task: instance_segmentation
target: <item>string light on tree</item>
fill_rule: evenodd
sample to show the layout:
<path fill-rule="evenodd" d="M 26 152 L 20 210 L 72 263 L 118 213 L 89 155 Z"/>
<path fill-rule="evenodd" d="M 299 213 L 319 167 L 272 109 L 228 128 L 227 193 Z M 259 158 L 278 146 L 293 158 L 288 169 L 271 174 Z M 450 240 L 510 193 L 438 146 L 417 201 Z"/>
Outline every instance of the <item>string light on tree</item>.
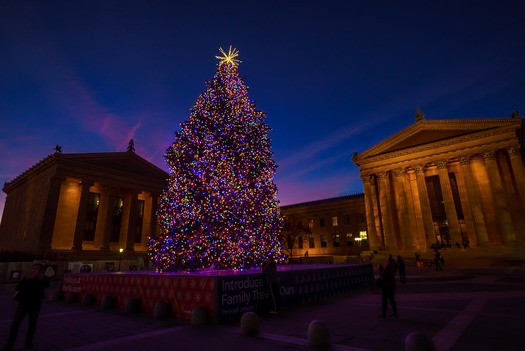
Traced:
<path fill-rule="evenodd" d="M 164 155 L 165 161 L 170 169 L 168 185 L 160 200 L 158 217 L 161 233 L 149 240 L 148 249 L 152 263 L 158 271 L 172 271 L 181 268 L 225 268 L 241 270 L 260 266 L 268 257 L 283 262 L 286 258 L 281 246 L 279 238 L 283 223 L 277 198 L 277 189 L 273 179 L 277 166 L 272 157 L 269 125 L 264 122 L 265 114 L 255 108 L 255 104 L 249 99 L 248 90 L 238 71 L 240 53 L 230 46 L 227 53 L 220 47 L 221 56 L 215 56 L 219 60 L 213 79 L 207 82 L 205 91 L 199 96 L 190 112 L 189 119 L 181 124 L 180 130 L 175 133 L 175 139 Z"/>

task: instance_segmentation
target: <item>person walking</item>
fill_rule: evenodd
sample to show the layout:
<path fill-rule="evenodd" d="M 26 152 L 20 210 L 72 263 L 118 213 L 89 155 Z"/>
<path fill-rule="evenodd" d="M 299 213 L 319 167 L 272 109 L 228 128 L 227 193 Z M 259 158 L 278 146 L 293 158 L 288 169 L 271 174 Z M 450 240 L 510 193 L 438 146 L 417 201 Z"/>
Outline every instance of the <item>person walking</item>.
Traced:
<path fill-rule="evenodd" d="M 270 310 L 270 313 L 278 313 L 280 309 L 279 290 L 277 270 L 277 266 L 276 262 L 272 259 L 268 259 L 263 265 L 262 270 L 267 282 L 269 289 L 272 305 L 272 310 Z"/>
<path fill-rule="evenodd" d="M 399 255 L 398 254 L 396 264 L 397 264 L 400 282 L 402 284 L 406 284 L 406 267 L 405 262 L 401 256 Z"/>
<path fill-rule="evenodd" d="M 398 318 L 397 308 L 397 304 L 395 300 L 396 281 L 397 265 L 395 260 L 391 257 L 390 257 L 386 266 L 382 271 L 380 275 L 382 279 L 381 287 L 382 291 L 381 299 L 382 305 L 382 309 L 381 314 L 378 318 L 382 319 L 386 319 L 387 304 L 389 301 L 392 308 L 392 318 Z"/>
<path fill-rule="evenodd" d="M 49 278 L 44 275 L 42 264 L 34 264 L 31 271 L 28 276 L 22 279 L 16 286 L 15 299 L 19 301 L 16 309 L 8 337 L 7 345 L 0 350 L 5 351 L 12 350 L 18 333 L 19 327 L 26 315 L 28 316 L 28 328 L 25 343 L 25 348 L 29 349 L 33 348 L 33 339 L 36 328 L 37 321 L 41 308 L 41 304 L 44 297 L 44 291 L 49 285 Z"/>

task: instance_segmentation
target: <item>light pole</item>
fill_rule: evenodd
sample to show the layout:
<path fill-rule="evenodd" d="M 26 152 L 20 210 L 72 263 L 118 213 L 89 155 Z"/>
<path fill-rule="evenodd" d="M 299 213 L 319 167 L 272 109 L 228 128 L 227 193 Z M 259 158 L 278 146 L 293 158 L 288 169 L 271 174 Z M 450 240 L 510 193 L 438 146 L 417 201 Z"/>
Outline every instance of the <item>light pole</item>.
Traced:
<path fill-rule="evenodd" d="M 120 248 L 119 250 L 119 254 L 118 258 L 119 262 L 118 271 L 121 271 L 121 262 L 122 258 L 123 248 Z"/>

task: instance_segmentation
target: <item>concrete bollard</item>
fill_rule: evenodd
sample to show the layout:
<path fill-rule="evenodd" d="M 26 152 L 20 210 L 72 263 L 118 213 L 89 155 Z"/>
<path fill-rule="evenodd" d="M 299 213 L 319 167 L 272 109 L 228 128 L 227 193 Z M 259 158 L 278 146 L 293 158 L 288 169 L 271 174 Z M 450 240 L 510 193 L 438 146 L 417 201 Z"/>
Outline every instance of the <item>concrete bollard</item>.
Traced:
<path fill-rule="evenodd" d="M 207 323 L 208 319 L 208 312 L 206 308 L 201 306 L 197 306 L 192 310 L 191 319 L 191 325 L 194 326 L 204 325 Z"/>
<path fill-rule="evenodd" d="M 126 301 L 125 309 L 125 313 L 136 313 L 140 312 L 141 308 L 141 301 L 135 298 L 131 298 Z"/>
<path fill-rule="evenodd" d="M 159 319 L 162 318 L 166 318 L 170 313 L 170 307 L 169 303 L 162 301 L 160 301 L 156 303 L 154 310 L 154 317 Z"/>
<path fill-rule="evenodd" d="M 259 318 L 257 314 L 253 312 L 245 312 L 242 316 L 240 322 L 241 335 L 248 336 L 258 336 L 260 331 L 259 322 Z"/>
<path fill-rule="evenodd" d="M 105 310 L 109 310 L 114 308 L 116 305 L 116 301 L 114 297 L 109 295 L 107 295 L 103 297 L 101 301 L 101 308 Z"/>
<path fill-rule="evenodd" d="M 85 293 L 82 298 L 81 303 L 83 306 L 87 306 L 94 305 L 96 302 L 96 297 L 95 295 L 90 293 Z"/>
<path fill-rule="evenodd" d="M 425 334 L 420 332 L 412 332 L 407 335 L 405 339 L 405 351 L 436 351 L 436 349 L 433 340 Z"/>
<path fill-rule="evenodd" d="M 78 302 L 79 300 L 79 293 L 77 292 L 67 292 L 65 296 L 65 300 L 67 303 L 71 303 Z"/>
<path fill-rule="evenodd" d="M 65 299 L 65 295 L 63 291 L 62 290 L 58 290 L 53 293 L 52 298 L 53 301 L 61 301 Z"/>
<path fill-rule="evenodd" d="M 330 344 L 330 335 L 328 327 L 324 321 L 318 320 L 314 320 L 309 323 L 308 329 L 308 346 L 318 349 L 325 349 L 329 348 Z"/>

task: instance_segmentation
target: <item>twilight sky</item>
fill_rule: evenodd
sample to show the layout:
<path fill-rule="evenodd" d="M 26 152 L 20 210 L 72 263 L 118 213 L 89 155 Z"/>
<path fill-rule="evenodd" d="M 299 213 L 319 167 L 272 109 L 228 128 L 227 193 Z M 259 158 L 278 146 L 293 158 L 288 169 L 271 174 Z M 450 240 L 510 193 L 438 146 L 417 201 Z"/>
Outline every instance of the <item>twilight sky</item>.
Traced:
<path fill-rule="evenodd" d="M 284 205 L 363 192 L 358 167 L 351 162 L 352 151 L 362 152 L 413 123 L 415 110 L 419 107 L 429 119 L 449 119 L 507 117 L 516 109 L 525 116 L 525 4 L 522 0 L 503 1 L 396 1 L 290 0 L 286 1 L 136 0 L 60 0 L 48 1 L 0 0 L 0 185 L 9 181 L 51 153 L 56 144 L 61 145 L 64 153 L 125 151 L 129 140 L 134 139 L 137 154 L 167 171 L 162 155 L 173 140 L 180 123 L 189 117 L 189 110 L 215 71 L 220 46 L 227 50 L 231 45 L 240 51 L 240 71 L 258 108 L 266 113 L 273 144 L 274 158 L 279 166 L 276 176 L 280 202 Z M 6 195 L 0 193 L 0 215 L 3 210 Z"/>

